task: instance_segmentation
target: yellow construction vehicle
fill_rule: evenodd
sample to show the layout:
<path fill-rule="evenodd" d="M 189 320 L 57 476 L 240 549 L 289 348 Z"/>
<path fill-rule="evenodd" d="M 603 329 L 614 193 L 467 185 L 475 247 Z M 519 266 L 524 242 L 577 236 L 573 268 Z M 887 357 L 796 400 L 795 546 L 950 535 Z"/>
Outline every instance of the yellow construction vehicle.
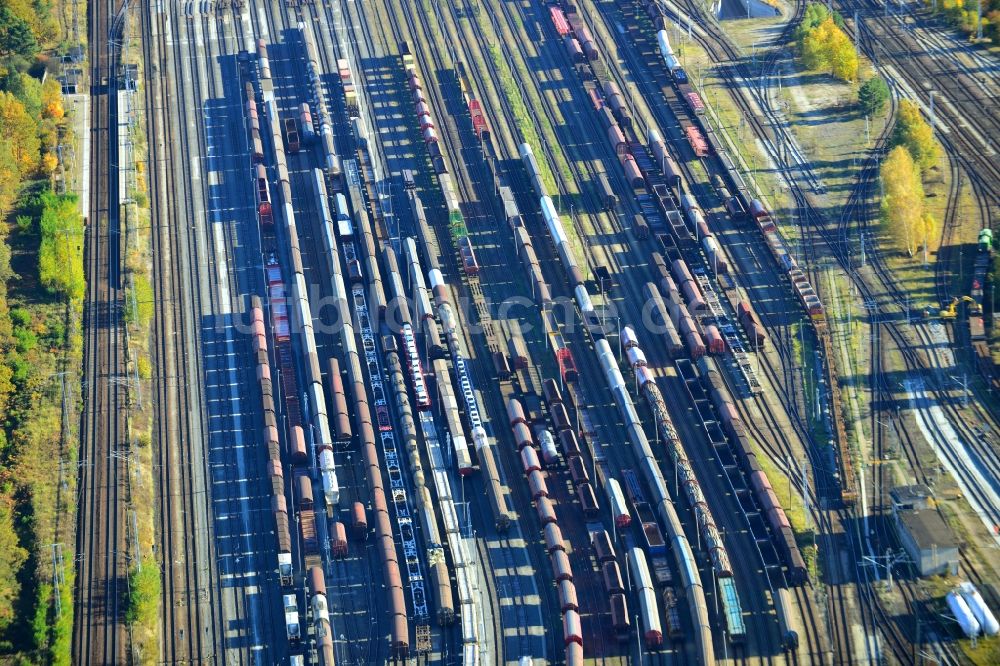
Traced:
<path fill-rule="evenodd" d="M 949 305 L 945 308 L 939 311 L 939 315 L 942 320 L 956 320 L 958 304 L 961 302 L 966 302 L 970 303 L 970 313 L 975 314 L 979 314 L 981 310 L 981 306 L 971 296 L 964 296 L 960 297 L 954 297 Z"/>

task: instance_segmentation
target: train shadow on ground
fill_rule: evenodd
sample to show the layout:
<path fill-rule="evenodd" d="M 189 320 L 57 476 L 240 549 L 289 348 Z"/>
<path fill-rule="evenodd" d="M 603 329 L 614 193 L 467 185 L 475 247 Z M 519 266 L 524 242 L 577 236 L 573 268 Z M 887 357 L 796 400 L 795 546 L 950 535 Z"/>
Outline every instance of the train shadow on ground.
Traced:
<path fill-rule="evenodd" d="M 200 356 L 205 410 L 204 462 L 192 460 L 189 465 L 205 464 L 208 498 L 205 502 L 212 527 L 212 553 L 217 574 L 215 603 L 236 606 L 221 615 L 233 618 L 223 630 L 225 648 L 245 653 L 255 645 L 268 645 L 263 657 L 276 663 L 285 658 L 281 646 L 281 597 L 277 586 L 275 525 L 269 510 L 272 485 L 266 474 L 267 449 L 261 445 L 260 393 L 250 368 L 254 368 L 247 317 L 248 301 L 232 294 L 262 293 L 261 252 L 244 113 L 244 77 L 237 54 L 216 58 L 222 88 L 201 105 L 206 160 L 200 165 L 205 173 L 206 208 L 201 219 L 191 218 L 191 228 L 202 228 L 209 242 L 205 251 L 210 263 L 194 268 L 193 279 L 208 281 L 214 313 L 200 317 Z M 227 291 L 229 313 L 224 313 L 221 290 Z M 224 273 L 228 282 L 219 284 L 218 276 Z"/>

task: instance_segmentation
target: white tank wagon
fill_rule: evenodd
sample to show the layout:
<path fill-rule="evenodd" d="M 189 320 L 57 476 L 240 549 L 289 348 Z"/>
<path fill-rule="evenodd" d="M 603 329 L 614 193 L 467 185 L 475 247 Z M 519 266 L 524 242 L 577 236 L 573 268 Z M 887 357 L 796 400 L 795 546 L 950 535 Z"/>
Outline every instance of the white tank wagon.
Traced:
<path fill-rule="evenodd" d="M 958 586 L 958 591 L 967 604 L 973 615 L 979 623 L 982 633 L 987 636 L 996 636 L 1000 631 L 1000 626 L 994 614 L 988 606 L 980 593 L 974 585 L 970 582 L 963 582 Z"/>

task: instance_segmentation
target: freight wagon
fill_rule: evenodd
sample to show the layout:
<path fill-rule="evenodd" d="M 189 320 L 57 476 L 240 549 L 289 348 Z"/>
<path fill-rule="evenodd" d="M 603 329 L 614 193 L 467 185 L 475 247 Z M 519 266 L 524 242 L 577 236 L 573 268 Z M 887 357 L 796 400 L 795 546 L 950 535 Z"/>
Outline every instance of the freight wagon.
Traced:
<path fill-rule="evenodd" d="M 287 151 L 290 153 L 297 153 L 300 149 L 300 142 L 296 119 L 292 118 L 286 118 L 284 121 L 284 128 L 287 147 Z"/>
<path fill-rule="evenodd" d="M 263 164 L 257 164 L 255 168 L 256 188 L 256 198 L 259 224 L 264 230 L 273 228 L 274 224 L 272 208 L 272 204 L 266 170 Z"/>

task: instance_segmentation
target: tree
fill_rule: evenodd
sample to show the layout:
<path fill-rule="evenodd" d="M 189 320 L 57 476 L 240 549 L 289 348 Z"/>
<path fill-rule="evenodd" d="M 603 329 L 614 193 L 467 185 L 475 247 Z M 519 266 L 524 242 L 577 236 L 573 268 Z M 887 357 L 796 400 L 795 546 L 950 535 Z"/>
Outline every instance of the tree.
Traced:
<path fill-rule="evenodd" d="M 821 27 L 817 27 L 806 35 L 802 42 L 801 48 L 803 63 L 807 69 L 814 70 L 825 70 L 829 68 L 830 64 L 828 51 L 826 47 L 826 31 Z"/>
<path fill-rule="evenodd" d="M 11 141 L 0 136 L 0 214 L 6 214 L 15 201 L 20 181 L 20 170 L 15 159 Z"/>
<path fill-rule="evenodd" d="M 923 118 L 918 107 L 914 102 L 907 100 L 902 100 L 899 106 L 897 121 L 894 127 L 891 142 L 892 146 L 904 146 L 922 170 L 930 168 L 938 161 L 940 154 L 940 148 L 933 136 L 932 128 Z"/>
<path fill-rule="evenodd" d="M 8 140 L 6 146 L 9 150 L 18 168 L 18 177 L 35 170 L 40 157 L 39 151 L 40 145 L 37 126 L 34 119 L 27 112 L 22 102 L 7 92 L 0 92 L 0 138 Z"/>
<path fill-rule="evenodd" d="M 50 176 L 55 172 L 59 165 L 58 158 L 55 153 L 48 151 L 43 155 L 41 163 L 41 169 L 45 174 Z"/>
<path fill-rule="evenodd" d="M 926 266 L 928 262 L 928 246 L 932 237 L 936 235 L 939 231 L 937 222 L 930 213 L 925 211 L 919 220 L 917 239 L 922 246 L 923 256 L 923 262 Z"/>
<path fill-rule="evenodd" d="M 869 79 L 860 87 L 858 95 L 859 99 L 859 103 L 864 114 L 870 116 L 878 115 L 883 111 L 890 96 L 890 92 L 885 80 L 876 75 Z"/>
<path fill-rule="evenodd" d="M 852 81 L 857 77 L 858 67 L 858 56 L 853 44 L 847 36 L 835 23 L 832 16 L 827 16 L 818 25 L 806 32 L 800 41 L 800 49 L 804 65 L 810 70 L 829 71 L 832 75 L 845 81 Z"/>
<path fill-rule="evenodd" d="M 42 106 L 42 85 L 40 81 L 26 72 L 20 72 L 18 75 L 20 79 L 20 83 L 17 90 L 10 90 L 24 106 L 26 111 L 31 117 L 36 119 L 40 117 Z"/>
<path fill-rule="evenodd" d="M 849 82 L 857 79 L 859 62 L 857 52 L 847 35 L 834 24 L 829 34 L 827 47 L 829 55 L 831 73 L 834 77 Z"/>
<path fill-rule="evenodd" d="M 881 205 L 883 223 L 888 234 L 898 246 L 912 256 L 917 249 L 922 240 L 926 240 L 930 234 L 924 229 L 923 214 L 924 193 L 920 179 L 920 172 L 909 152 L 900 145 L 891 150 L 881 167 L 881 175 L 883 194 Z"/>
<path fill-rule="evenodd" d="M 829 17 L 829 12 L 825 4 L 813 3 L 806 6 L 802 20 L 795 32 L 796 39 L 801 44 L 805 37 Z"/>
<path fill-rule="evenodd" d="M 15 530 L 13 521 L 12 500 L 5 495 L 0 497 L 0 629 L 6 628 L 15 617 L 14 604 L 19 594 L 21 586 L 17 576 L 29 553 L 20 544 Z"/>
<path fill-rule="evenodd" d="M 61 85 L 57 79 L 53 77 L 48 77 L 42 85 L 40 93 L 40 106 L 43 117 L 58 120 L 62 119 L 65 114 L 63 104 L 61 89 Z"/>
<path fill-rule="evenodd" d="M 34 57 L 39 48 L 36 38 L 29 23 L 14 13 L 5 3 L 0 9 L 0 56 L 7 56 L 17 54 L 29 59 Z"/>

